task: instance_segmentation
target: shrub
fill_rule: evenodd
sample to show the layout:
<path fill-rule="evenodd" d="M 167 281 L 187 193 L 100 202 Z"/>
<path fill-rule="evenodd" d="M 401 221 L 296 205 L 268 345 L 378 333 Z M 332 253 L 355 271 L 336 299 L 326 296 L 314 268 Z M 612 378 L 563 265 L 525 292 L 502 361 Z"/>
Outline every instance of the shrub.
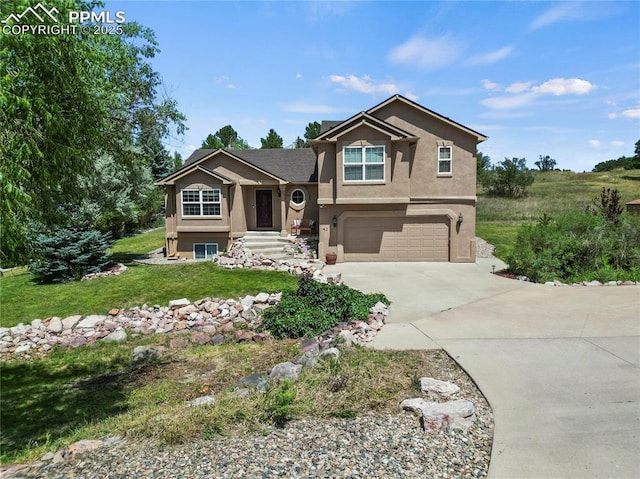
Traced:
<path fill-rule="evenodd" d="M 497 196 L 512 198 L 518 198 L 526 196 L 527 192 L 527 187 L 533 183 L 535 178 L 533 172 L 526 167 L 526 158 L 517 158 L 509 159 L 505 158 L 505 160 L 496 164 L 491 170 L 486 172 L 480 179 L 482 186 L 486 189 L 488 193 Z"/>
<path fill-rule="evenodd" d="M 524 225 L 519 231 L 513 251 L 507 258 L 512 273 L 528 276 L 532 281 L 541 282 L 556 280 L 575 282 L 595 279 L 600 281 L 623 280 L 629 279 L 640 280 L 640 218 L 627 215 L 621 215 L 617 224 L 611 223 L 603 216 L 596 216 L 586 212 L 563 215 L 554 221 L 546 217 L 534 225 Z"/>
<path fill-rule="evenodd" d="M 372 306 L 379 301 L 388 303 L 387 298 L 381 294 L 366 294 L 343 285 L 334 285 L 324 284 L 314 281 L 310 275 L 305 275 L 300 278 L 297 291 L 285 291 L 280 302 L 275 306 L 264 311 L 263 327 L 270 331 L 276 338 L 295 338 L 316 336 L 341 322 L 366 319 Z"/>
<path fill-rule="evenodd" d="M 109 264 L 109 256 L 104 252 L 110 245 L 110 235 L 101 233 L 95 230 L 75 230 L 66 228 L 58 230 L 50 236 L 42 234 L 38 236 L 34 244 L 36 258 L 30 262 L 29 268 L 36 282 L 43 283 L 57 283 L 81 279 L 84 275 L 102 270 Z"/>

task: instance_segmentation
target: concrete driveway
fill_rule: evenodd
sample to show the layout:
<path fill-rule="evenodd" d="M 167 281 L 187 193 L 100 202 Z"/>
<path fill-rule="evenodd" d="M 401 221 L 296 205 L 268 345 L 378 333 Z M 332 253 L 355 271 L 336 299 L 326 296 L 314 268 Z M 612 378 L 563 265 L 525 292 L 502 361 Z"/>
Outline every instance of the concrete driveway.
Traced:
<path fill-rule="evenodd" d="M 495 432 L 489 476 L 495 479 L 540 478 L 636 478 L 640 473 L 640 286 L 594 287 L 554 287 L 514 281 L 490 274 L 493 264 L 501 268 L 499 261 L 481 259 L 475 264 L 421 263 L 375 263 L 343 264 L 327 267 L 327 271 L 341 272 L 346 283 L 364 291 L 385 293 L 393 303 L 388 322 L 371 346 L 379 348 L 408 349 L 444 348 L 469 373 L 491 403 L 495 418 Z"/>

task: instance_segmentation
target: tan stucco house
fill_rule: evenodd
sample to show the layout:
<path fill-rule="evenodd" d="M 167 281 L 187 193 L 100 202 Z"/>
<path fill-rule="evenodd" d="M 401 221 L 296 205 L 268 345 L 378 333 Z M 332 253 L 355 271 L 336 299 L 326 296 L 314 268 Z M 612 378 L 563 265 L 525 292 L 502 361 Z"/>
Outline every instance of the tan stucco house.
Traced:
<path fill-rule="evenodd" d="M 399 95 L 395 95 L 379 104 L 344 121 L 323 122 L 321 134 L 311 141 L 312 149 L 196 150 L 179 170 L 156 183 L 165 187 L 166 215 L 166 252 L 169 257 L 207 257 L 228 247 L 231 241 L 255 230 L 278 231 L 282 237 L 291 234 L 295 220 L 314 220 L 319 240 L 320 259 L 329 251 L 336 252 L 338 261 L 430 261 L 475 262 L 476 148 L 487 137 Z"/>

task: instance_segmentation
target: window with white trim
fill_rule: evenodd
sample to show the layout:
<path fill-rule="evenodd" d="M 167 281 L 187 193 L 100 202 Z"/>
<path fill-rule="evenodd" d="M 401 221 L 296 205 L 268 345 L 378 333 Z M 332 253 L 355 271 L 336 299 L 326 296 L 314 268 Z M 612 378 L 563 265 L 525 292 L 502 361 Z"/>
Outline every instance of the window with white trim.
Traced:
<path fill-rule="evenodd" d="M 193 243 L 193 259 L 210 259 L 218 253 L 218 243 Z"/>
<path fill-rule="evenodd" d="M 385 150 L 384 146 L 374 146 L 352 147 L 343 147 L 343 156 L 344 178 L 344 182 L 373 181 L 384 181 L 385 159 Z"/>
<path fill-rule="evenodd" d="M 452 174 L 452 146 L 438 146 L 438 174 L 448 175 Z"/>
<path fill-rule="evenodd" d="M 182 191 L 182 215 L 186 217 L 189 216 L 221 216 L 221 189 L 186 189 Z"/>

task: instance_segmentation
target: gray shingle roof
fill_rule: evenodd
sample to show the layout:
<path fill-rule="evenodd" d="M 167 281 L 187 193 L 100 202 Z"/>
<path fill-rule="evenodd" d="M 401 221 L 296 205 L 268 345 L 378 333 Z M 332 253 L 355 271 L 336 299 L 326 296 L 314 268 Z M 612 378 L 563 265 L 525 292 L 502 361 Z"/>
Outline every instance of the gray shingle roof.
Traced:
<path fill-rule="evenodd" d="M 258 149 L 236 150 L 227 150 L 228 152 L 261 169 L 281 179 L 292 182 L 313 182 L 317 181 L 317 166 L 316 155 L 311 148 L 302 148 L 300 149 Z M 217 150 L 207 149 L 200 149 L 193 152 L 189 158 L 184 162 L 186 166 L 210 154 Z"/>

